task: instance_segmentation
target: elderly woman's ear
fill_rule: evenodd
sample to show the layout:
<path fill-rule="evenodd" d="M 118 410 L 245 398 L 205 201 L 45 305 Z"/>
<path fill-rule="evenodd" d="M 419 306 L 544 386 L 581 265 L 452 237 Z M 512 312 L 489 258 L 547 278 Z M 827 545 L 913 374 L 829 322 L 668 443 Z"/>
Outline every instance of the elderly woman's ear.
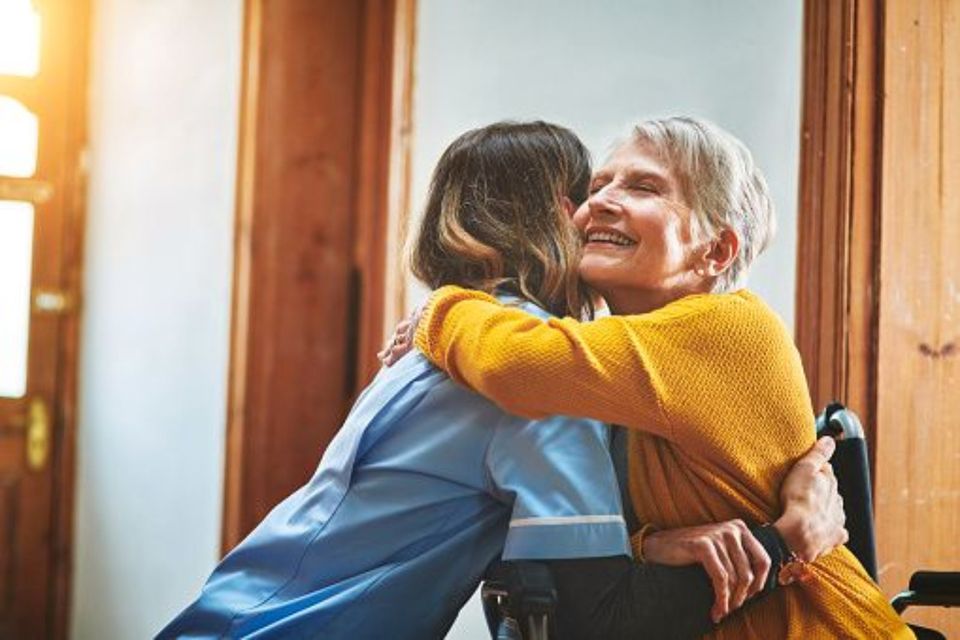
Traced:
<path fill-rule="evenodd" d="M 717 277 L 732 265 L 740 250 L 740 239 L 732 229 L 726 228 L 721 230 L 717 237 L 708 242 L 705 247 L 697 270 L 699 274 L 708 277 Z"/>

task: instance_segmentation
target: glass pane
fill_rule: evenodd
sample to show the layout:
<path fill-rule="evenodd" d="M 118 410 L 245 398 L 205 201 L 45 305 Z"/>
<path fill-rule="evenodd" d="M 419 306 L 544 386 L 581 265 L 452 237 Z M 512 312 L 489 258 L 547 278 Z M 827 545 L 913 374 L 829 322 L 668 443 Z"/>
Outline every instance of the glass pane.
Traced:
<path fill-rule="evenodd" d="M 39 67 L 40 19 L 33 7 L 31 0 L 0 0 L 0 74 L 32 77 L 36 75 Z"/>
<path fill-rule="evenodd" d="M 34 219 L 34 209 L 32 204 L 0 200 L 0 397 L 22 397 L 26 392 L 26 384 L 31 288 L 32 246 Z"/>
<path fill-rule="evenodd" d="M 36 171 L 38 150 L 38 118 L 17 100 L 0 95 L 0 157 L 0 175 L 16 177 L 32 177 Z"/>

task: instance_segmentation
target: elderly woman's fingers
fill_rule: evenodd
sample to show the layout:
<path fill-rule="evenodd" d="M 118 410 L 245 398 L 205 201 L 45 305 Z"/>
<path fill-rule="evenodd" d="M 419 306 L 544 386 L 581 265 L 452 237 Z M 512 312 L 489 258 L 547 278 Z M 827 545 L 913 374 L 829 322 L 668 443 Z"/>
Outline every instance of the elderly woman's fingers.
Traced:
<path fill-rule="evenodd" d="M 383 365 L 389 367 L 395 363 L 407 353 L 413 349 L 413 340 L 416 329 L 415 317 L 411 317 L 400 322 L 397 326 L 391 338 L 385 346 L 377 355 L 378 358 Z"/>
<path fill-rule="evenodd" d="M 381 360 L 384 365 L 388 367 L 393 365 L 398 361 L 412 349 L 410 345 L 400 345 L 398 344 L 388 349 L 385 355 Z"/>

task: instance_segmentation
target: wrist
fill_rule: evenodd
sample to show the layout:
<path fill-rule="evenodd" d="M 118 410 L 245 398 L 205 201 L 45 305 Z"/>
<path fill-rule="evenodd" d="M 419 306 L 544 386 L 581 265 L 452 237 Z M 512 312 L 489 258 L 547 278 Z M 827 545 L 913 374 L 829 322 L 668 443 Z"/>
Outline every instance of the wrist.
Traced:
<path fill-rule="evenodd" d="M 647 523 L 636 533 L 630 537 L 630 543 L 635 562 L 642 563 L 647 562 L 647 557 L 645 545 L 649 542 L 650 536 L 655 534 L 659 529 L 654 525 Z"/>
<path fill-rule="evenodd" d="M 789 553 L 803 560 L 813 560 L 817 554 L 812 548 L 809 519 L 802 510 L 788 508 L 772 525 L 785 544 Z"/>

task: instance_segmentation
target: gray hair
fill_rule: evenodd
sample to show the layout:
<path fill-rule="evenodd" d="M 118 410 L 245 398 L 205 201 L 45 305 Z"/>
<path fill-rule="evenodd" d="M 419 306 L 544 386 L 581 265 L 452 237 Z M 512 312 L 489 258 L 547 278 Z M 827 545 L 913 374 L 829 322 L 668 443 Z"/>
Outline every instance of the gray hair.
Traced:
<path fill-rule="evenodd" d="M 631 132 L 631 141 L 650 144 L 673 171 L 679 182 L 687 203 L 693 209 L 692 228 L 696 238 L 703 241 L 714 238 L 725 228 L 734 231 L 740 242 L 739 252 L 729 267 L 719 276 L 713 288 L 714 292 L 726 292 L 741 287 L 754 260 L 769 244 L 776 232 L 775 212 L 766 182 L 745 145 L 731 134 L 709 121 L 694 117 L 671 117 L 646 120 L 636 125 Z"/>

